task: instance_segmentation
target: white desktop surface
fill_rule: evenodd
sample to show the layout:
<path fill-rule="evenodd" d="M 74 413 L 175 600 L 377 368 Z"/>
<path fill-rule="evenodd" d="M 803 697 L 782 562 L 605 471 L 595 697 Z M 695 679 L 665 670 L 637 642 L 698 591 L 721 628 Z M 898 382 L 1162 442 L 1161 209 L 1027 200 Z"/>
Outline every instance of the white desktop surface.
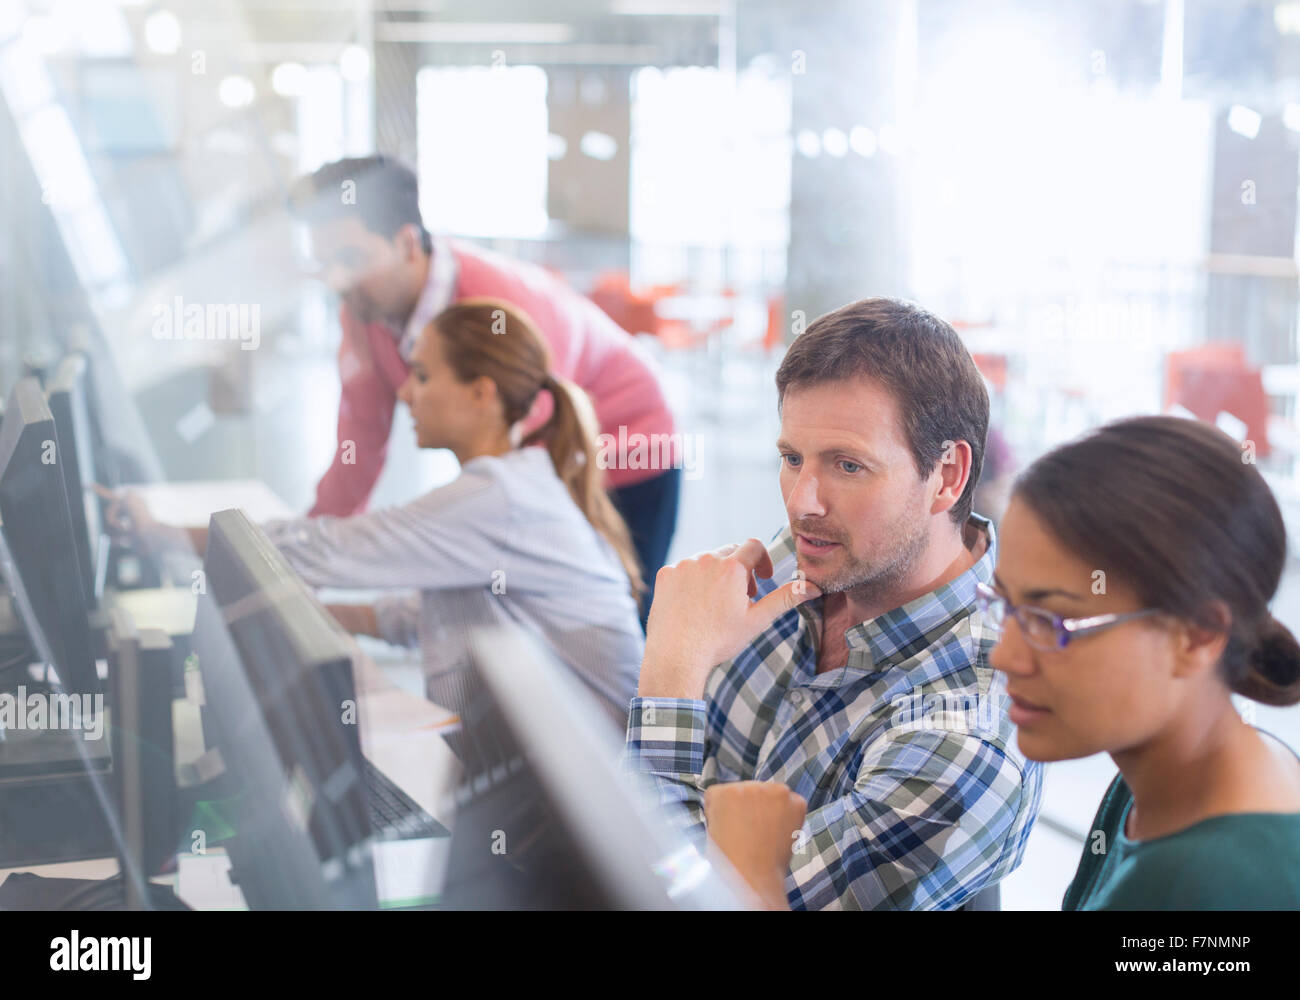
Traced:
<path fill-rule="evenodd" d="M 141 484 L 128 484 L 124 488 L 141 496 L 154 519 L 163 523 L 189 527 L 206 527 L 213 512 L 234 508 L 241 508 L 254 523 L 295 517 L 296 513 L 262 481 L 249 479 L 226 480 L 203 480 Z"/>

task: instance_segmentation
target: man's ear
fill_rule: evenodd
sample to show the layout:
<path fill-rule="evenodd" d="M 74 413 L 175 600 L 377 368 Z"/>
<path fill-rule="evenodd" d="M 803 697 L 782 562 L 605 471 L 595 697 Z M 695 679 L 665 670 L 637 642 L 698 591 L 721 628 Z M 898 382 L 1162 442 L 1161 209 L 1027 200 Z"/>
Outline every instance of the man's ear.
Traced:
<path fill-rule="evenodd" d="M 414 259 L 419 256 L 423 256 L 424 252 L 422 237 L 420 228 L 412 223 L 404 224 L 397 232 L 396 238 L 402 257 L 408 260 Z"/>
<path fill-rule="evenodd" d="M 969 443 L 964 440 L 943 442 L 943 451 L 931 477 L 935 492 L 930 514 L 937 514 L 950 510 L 960 499 L 969 480 L 973 461 L 973 454 Z"/>

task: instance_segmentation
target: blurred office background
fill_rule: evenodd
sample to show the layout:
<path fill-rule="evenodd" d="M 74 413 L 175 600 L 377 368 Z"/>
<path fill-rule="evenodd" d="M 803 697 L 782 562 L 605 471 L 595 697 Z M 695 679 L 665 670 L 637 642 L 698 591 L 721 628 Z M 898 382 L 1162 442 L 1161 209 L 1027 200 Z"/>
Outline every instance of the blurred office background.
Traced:
<path fill-rule="evenodd" d="M 905 295 L 942 314 L 961 331 L 990 384 L 995 432 L 981 510 L 997 515 L 1008 477 L 1047 448 L 1114 416 L 1180 407 L 1249 442 L 1300 540 L 1296 242 L 1300 152 L 1300 3 L 1251 0 L 543 0 L 5 0 L 0 5 L 0 382 L 80 346 L 114 363 L 112 447 L 125 479 L 260 478 L 295 509 L 306 509 L 336 441 L 338 306 L 304 268 L 302 237 L 283 209 L 294 177 L 345 154 L 393 153 L 417 167 L 428 226 L 542 264 L 592 296 L 657 358 L 696 464 L 686 477 L 676 556 L 780 527 L 773 375 L 786 343 L 819 313 L 866 295 Z M 1051 766 L 1044 810 L 1025 865 L 1004 887 L 1004 907 L 1057 908 L 1112 767 L 1106 759 Z M 254 309 L 260 327 L 257 350 L 233 341 L 158 339 L 154 325 L 179 301 Z M 449 455 L 417 452 L 401 416 L 375 503 L 399 502 L 454 475 Z M 1300 747 L 1298 714 L 1258 708 L 1255 720 Z M 1300 574 L 1288 572 L 1278 617 L 1300 628 Z"/>

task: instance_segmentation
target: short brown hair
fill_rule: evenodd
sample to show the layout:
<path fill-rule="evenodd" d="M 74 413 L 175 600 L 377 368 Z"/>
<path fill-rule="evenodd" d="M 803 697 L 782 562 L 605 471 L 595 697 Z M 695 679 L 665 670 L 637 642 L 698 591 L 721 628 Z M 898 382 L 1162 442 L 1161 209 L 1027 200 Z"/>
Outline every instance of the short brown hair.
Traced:
<path fill-rule="evenodd" d="M 304 175 L 294 183 L 289 192 L 289 208 L 292 215 L 310 226 L 356 215 L 367 230 L 391 241 L 404 225 L 414 225 L 419 232 L 425 254 L 432 251 L 432 238 L 423 225 L 419 204 L 418 182 L 415 172 L 402 162 L 387 156 L 378 155 L 342 159 L 322 166 L 312 173 Z M 351 197 L 342 197 L 345 183 L 352 183 Z"/>
<path fill-rule="evenodd" d="M 789 389 L 868 376 L 885 386 L 898 401 L 908 444 L 920 477 L 928 476 L 951 442 L 967 441 L 972 453 L 970 476 L 962 494 L 949 513 L 956 524 L 962 524 L 971 513 L 974 494 L 981 473 L 989 416 L 989 399 L 985 384 L 964 344 L 950 324 L 913 303 L 880 297 L 860 300 L 818 317 L 791 345 L 775 377 L 780 404 Z"/>

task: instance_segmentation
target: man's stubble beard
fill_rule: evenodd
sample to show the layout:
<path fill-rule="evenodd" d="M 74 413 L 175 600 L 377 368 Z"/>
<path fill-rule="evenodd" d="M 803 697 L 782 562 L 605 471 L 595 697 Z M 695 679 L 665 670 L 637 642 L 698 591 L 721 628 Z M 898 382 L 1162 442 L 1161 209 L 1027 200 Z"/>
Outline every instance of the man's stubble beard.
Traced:
<path fill-rule="evenodd" d="M 364 324 L 369 324 L 382 319 L 378 314 L 378 310 L 372 300 L 362 293 L 353 292 L 343 295 L 344 301 L 352 315 L 360 322 Z"/>
<path fill-rule="evenodd" d="M 830 578 L 817 579 L 816 571 L 809 571 L 801 564 L 806 579 L 818 587 L 823 594 L 846 593 L 858 603 L 877 604 L 899 590 L 902 584 L 924 557 L 929 545 L 928 518 L 921 517 L 913 521 L 895 524 L 884 536 L 888 540 L 882 551 L 870 563 L 856 558 Z M 810 526 L 808 532 L 817 536 L 817 531 Z"/>

